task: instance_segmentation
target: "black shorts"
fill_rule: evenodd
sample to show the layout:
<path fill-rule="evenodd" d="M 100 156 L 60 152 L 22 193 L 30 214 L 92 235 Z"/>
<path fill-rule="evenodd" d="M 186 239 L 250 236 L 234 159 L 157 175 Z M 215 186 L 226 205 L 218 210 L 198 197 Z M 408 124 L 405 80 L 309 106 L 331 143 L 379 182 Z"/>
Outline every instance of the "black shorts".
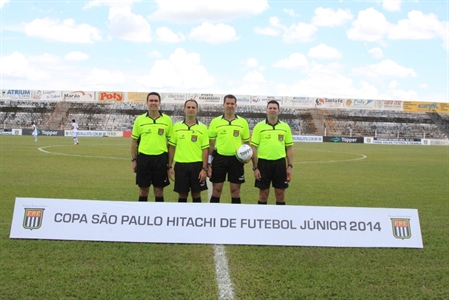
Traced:
<path fill-rule="evenodd" d="M 149 187 L 151 184 L 155 187 L 162 188 L 170 184 L 168 177 L 167 170 L 168 158 L 168 154 L 164 153 L 160 155 L 147 155 L 139 153 L 137 157 L 137 162 L 136 183 L 139 187 L 144 188 Z"/>
<path fill-rule="evenodd" d="M 245 182 L 244 173 L 244 164 L 237 160 L 236 156 L 224 156 L 214 152 L 214 157 L 211 165 L 212 167 L 212 176 L 209 180 L 213 183 L 220 183 L 225 181 L 227 176 L 229 182 L 233 183 L 240 184 Z"/>
<path fill-rule="evenodd" d="M 270 182 L 274 188 L 280 189 L 284 189 L 288 188 L 289 184 L 287 180 L 286 169 L 286 162 L 284 158 L 277 160 L 271 160 L 259 159 L 257 165 L 261 175 L 261 180 L 255 180 L 255 187 L 262 189 L 270 189 Z"/>
<path fill-rule="evenodd" d="M 198 178 L 200 173 L 202 170 L 202 162 L 182 163 L 176 162 L 174 168 L 175 174 L 175 178 L 174 191 L 178 193 L 187 193 L 190 191 L 195 192 L 199 192 L 207 190 L 207 186 L 206 181 L 200 183 Z"/>

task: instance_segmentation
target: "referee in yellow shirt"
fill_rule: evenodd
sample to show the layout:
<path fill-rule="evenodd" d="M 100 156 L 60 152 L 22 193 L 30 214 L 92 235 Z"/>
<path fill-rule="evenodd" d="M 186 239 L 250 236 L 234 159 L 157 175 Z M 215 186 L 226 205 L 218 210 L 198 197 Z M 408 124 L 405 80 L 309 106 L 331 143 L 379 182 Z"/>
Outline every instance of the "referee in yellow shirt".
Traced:
<path fill-rule="evenodd" d="M 209 139 L 206 125 L 197 120 L 198 106 L 197 101 L 191 99 L 186 101 L 184 105 L 185 119 L 174 124 L 170 136 L 169 145 L 168 172 L 169 178 L 175 182 L 174 187 L 174 191 L 178 193 L 178 202 L 187 202 L 189 192 L 191 190 L 192 202 L 201 202 L 201 191 L 206 190 L 207 188 L 206 180 L 208 171 L 207 164 L 209 144 Z M 173 162 L 176 162 L 173 170 L 172 166 Z"/>
<path fill-rule="evenodd" d="M 274 187 L 276 203 L 278 205 L 285 205 L 285 189 L 288 188 L 293 166 L 293 142 L 291 130 L 288 124 L 279 120 L 280 109 L 279 102 L 272 100 L 267 103 L 267 116 L 266 120 L 259 122 L 253 129 L 251 140 L 251 144 L 253 151 L 253 155 L 252 160 L 255 179 L 255 187 L 259 188 L 259 199 L 258 204 L 267 204 L 270 188 L 270 183 Z"/>
<path fill-rule="evenodd" d="M 155 92 L 151 92 L 147 96 L 146 102 L 148 109 L 146 113 L 137 117 L 134 123 L 131 138 L 131 156 L 132 168 L 136 175 L 136 184 L 140 187 L 139 197 L 139 201 L 148 201 L 149 187 L 153 184 L 155 199 L 156 202 L 164 202 L 163 191 L 164 187 L 170 184 L 168 178 L 168 148 L 167 143 L 172 127 L 172 121 L 169 116 L 159 111 L 161 104 L 161 98 L 159 94 Z"/>
<path fill-rule="evenodd" d="M 223 102 L 224 114 L 213 119 L 209 126 L 209 144 L 210 144 L 208 161 L 209 165 L 208 175 L 213 185 L 212 195 L 210 201 L 212 203 L 219 203 L 225 179 L 227 174 L 230 183 L 231 203 L 241 203 L 240 194 L 240 185 L 245 182 L 244 173 L 244 164 L 238 161 L 235 155 L 236 150 L 244 143 L 249 144 L 250 136 L 248 122 L 243 118 L 235 114 L 237 106 L 237 100 L 235 96 L 231 95 L 226 95 Z"/>

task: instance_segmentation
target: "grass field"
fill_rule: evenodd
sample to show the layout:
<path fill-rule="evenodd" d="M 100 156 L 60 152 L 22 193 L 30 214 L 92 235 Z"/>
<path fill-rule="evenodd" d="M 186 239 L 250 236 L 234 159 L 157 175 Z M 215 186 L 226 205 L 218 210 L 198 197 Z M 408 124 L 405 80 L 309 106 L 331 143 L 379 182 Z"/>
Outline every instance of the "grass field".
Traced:
<path fill-rule="evenodd" d="M 313 143 L 296 143 L 295 148 L 295 164 L 291 187 L 287 190 L 286 199 L 288 205 L 418 208 L 424 245 L 424 249 L 287 247 L 263 246 L 225 246 L 234 299 L 449 299 L 449 147 Z M 123 138 L 85 138 L 74 148 L 71 138 L 55 137 L 42 137 L 36 142 L 29 136 L 0 136 L 0 253 L 1 257 L 0 278 L 0 299 L 220 299 L 216 277 L 213 245 L 157 244 L 32 240 L 11 240 L 9 236 L 15 197 L 24 197 L 137 201 L 138 193 L 130 161 L 130 140 Z M 242 187 L 242 203 L 256 203 L 258 191 L 253 187 L 251 166 L 247 165 L 247 182 Z M 170 185 L 165 191 L 165 201 L 175 202 L 177 198 Z M 227 183 L 221 201 L 230 203 Z M 273 205 L 275 199 L 270 194 L 269 204 Z M 208 195 L 203 192 L 203 203 Z"/>

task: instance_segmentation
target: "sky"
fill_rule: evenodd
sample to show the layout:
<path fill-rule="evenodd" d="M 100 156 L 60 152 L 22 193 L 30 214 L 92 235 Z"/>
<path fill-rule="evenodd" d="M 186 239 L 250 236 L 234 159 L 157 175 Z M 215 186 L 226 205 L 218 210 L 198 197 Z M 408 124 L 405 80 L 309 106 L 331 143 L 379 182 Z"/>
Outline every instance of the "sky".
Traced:
<path fill-rule="evenodd" d="M 415 0 L 411 1 L 331 1 L 205 0 L 106 1 L 32 1 L 0 0 L 1 26 L 0 63 L 1 89 L 16 89 L 159 92 L 195 93 L 344 98 L 448 102 L 449 73 L 449 35 L 448 31 L 449 7 L 448 1 Z"/>

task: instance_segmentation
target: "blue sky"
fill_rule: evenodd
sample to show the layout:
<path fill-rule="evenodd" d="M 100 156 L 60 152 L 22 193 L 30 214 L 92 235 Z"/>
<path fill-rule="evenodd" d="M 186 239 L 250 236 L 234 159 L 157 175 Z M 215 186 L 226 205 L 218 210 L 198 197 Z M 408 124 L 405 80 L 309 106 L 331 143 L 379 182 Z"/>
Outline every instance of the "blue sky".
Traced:
<path fill-rule="evenodd" d="M 251 95 L 410 100 L 448 102 L 448 27 L 449 1 L 291 1 L 235 0 L 75 1 L 28 1 L 0 0 L 1 24 L 1 89 L 146 91 L 198 93 L 245 94 Z"/>

